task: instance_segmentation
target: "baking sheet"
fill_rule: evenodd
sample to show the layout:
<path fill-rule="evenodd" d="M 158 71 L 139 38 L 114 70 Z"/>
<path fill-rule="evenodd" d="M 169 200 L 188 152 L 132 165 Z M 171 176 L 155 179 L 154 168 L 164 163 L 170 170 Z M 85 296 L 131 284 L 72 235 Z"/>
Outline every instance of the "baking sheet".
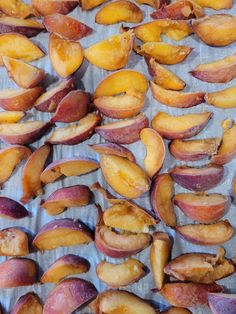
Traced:
<path fill-rule="evenodd" d="M 236 84 L 236 79 L 226 84 L 210 84 L 202 82 L 192 77 L 188 72 L 200 63 L 206 63 L 218 59 L 236 52 L 236 43 L 222 48 L 212 48 L 202 43 L 196 36 L 192 35 L 179 42 L 173 42 L 173 44 L 182 44 L 195 48 L 184 62 L 170 67 L 173 71 L 187 82 L 186 91 L 211 91 L 220 90 Z M 26 228 L 33 235 L 45 224 L 53 219 L 40 208 L 40 201 L 46 198 L 55 190 L 62 187 L 78 184 L 90 185 L 96 181 L 100 182 L 103 187 L 108 188 L 100 170 L 84 176 L 66 178 L 44 186 L 45 194 L 41 197 L 37 197 L 25 207 L 32 212 L 32 217 L 16 221 L 0 219 L 0 228 L 17 226 Z M 36 261 L 40 269 L 40 275 L 48 268 L 51 263 L 64 254 L 72 253 L 81 255 L 90 261 L 91 267 L 89 272 L 78 276 L 93 282 L 99 292 L 105 290 L 107 286 L 100 282 L 96 276 L 95 268 L 97 263 L 104 258 L 102 254 L 96 250 L 93 242 L 87 246 L 61 248 L 51 251 L 31 253 L 28 257 Z M 213 136 L 221 136 L 222 132 L 220 124 L 222 120 L 228 117 L 236 119 L 236 109 L 228 110 L 219 109 L 203 104 L 187 109 L 170 108 L 157 102 L 153 99 L 149 90 L 147 94 L 146 104 L 144 110 L 150 121 L 159 110 L 178 115 L 197 112 L 210 111 L 214 112 L 214 117 L 207 126 L 196 138 L 205 138 Z M 81 44 L 85 48 L 96 42 L 119 32 L 120 24 L 108 26 L 102 26 L 94 23 L 96 13 L 98 8 L 88 12 L 83 12 L 79 6 L 69 15 L 87 24 L 95 30 L 91 35 L 81 40 Z M 98 68 L 85 61 L 74 76 L 76 80 L 77 87 L 92 93 L 97 85 L 109 72 Z M 20 296 L 30 291 L 34 291 L 44 300 L 54 285 L 50 284 L 41 285 L 37 284 L 33 286 L 13 289 L 0 290 L 0 301 L 7 313 Z M 97 155 L 88 148 L 87 144 L 103 142 L 98 135 L 94 135 L 92 138 L 79 145 L 71 146 L 53 146 L 53 159 L 56 160 L 63 157 L 86 156 L 99 159 Z M 155 286 L 153 280 L 151 273 L 138 282 L 125 288 L 146 299 L 150 299 L 162 309 L 168 306 L 164 299 L 149 290 Z M 217 252 L 217 247 L 205 247 L 193 245 L 183 240 L 170 229 L 159 223 L 156 230 L 166 230 L 174 239 L 172 257 L 187 252 Z M 96 223 L 97 214 L 95 206 L 92 204 L 86 207 L 69 209 L 55 218 L 69 218 L 80 219 L 93 228 Z M 19 200 L 22 194 L 21 183 L 22 164 L 14 173 L 0 192 L 4 196 Z M 208 192 L 231 194 L 232 180 L 236 173 L 236 159 L 225 166 L 225 175 L 222 184 Z M 33 64 L 47 71 L 48 75 L 45 81 L 45 87 L 55 83 L 59 80 L 50 63 L 49 56 L 47 55 Z M 150 78 L 144 59 L 132 53 L 127 68 L 131 68 L 141 72 Z M 141 166 L 145 153 L 144 146 L 140 141 L 128 146 L 136 156 L 138 162 Z M 16 84 L 9 79 L 4 68 L 0 68 L 0 88 L 17 88 Z M 47 53 L 48 47 L 48 33 L 43 33 L 31 39 L 36 43 Z M 228 257 L 236 256 L 236 245 L 235 236 L 224 245 Z M 51 114 L 41 113 L 32 109 L 24 120 L 40 119 L 48 120 Z M 231 292 L 236 292 L 236 274 L 220 282 Z M 168 153 L 162 171 L 166 171 L 177 164 L 185 164 L 176 160 Z M 140 259 L 150 270 L 149 248 L 133 257 Z M 230 210 L 225 216 L 231 223 L 236 228 L 236 207 L 232 204 Z M 138 199 L 137 203 L 146 208 L 151 209 L 148 193 Z M 180 210 L 176 208 L 178 224 L 185 224 L 193 222 L 183 215 Z M 144 22 L 151 21 L 149 14 L 154 10 L 146 6 L 141 6 L 145 16 Z M 206 307 L 192 309 L 194 314 L 207 314 L 211 311 Z M 96 202 L 100 203 L 105 210 L 107 204 L 100 195 L 96 194 Z M 48 134 L 31 146 L 35 148 L 43 144 Z M 188 162 L 187 165 L 198 165 L 207 163 L 207 159 L 202 162 Z M 83 308 L 75 313 L 91 313 L 89 308 Z M 176 184 L 174 192 L 179 193 L 185 190 Z M 236 2 L 233 9 L 219 12 L 236 13 Z M 122 260 L 104 257 L 110 262 L 121 262 Z M 220 11 L 206 10 L 206 14 L 213 14 Z M 5 143 L 0 143 L 0 148 L 6 147 Z M 0 257 L 0 262 L 5 261 L 6 257 Z M 172 42 L 165 37 L 163 41 Z M 165 141 L 167 146 L 169 141 Z"/>

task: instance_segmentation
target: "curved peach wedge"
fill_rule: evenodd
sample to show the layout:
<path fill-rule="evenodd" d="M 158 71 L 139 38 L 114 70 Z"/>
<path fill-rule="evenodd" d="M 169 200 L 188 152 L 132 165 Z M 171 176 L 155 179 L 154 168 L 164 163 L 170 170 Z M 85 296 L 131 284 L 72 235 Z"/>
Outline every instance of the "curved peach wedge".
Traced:
<path fill-rule="evenodd" d="M 129 31 L 118 35 L 114 35 L 111 37 L 97 43 L 84 50 L 84 56 L 90 63 L 95 65 L 103 69 L 112 71 L 120 69 L 126 66 L 128 62 L 130 53 L 131 53 L 133 47 L 134 35 L 133 31 Z"/>
<path fill-rule="evenodd" d="M 43 307 L 38 296 L 34 293 L 33 292 L 29 292 L 19 298 L 11 310 L 11 314 L 42 314 L 43 312 Z"/>
<path fill-rule="evenodd" d="M 219 293 L 209 293 L 208 296 L 208 300 L 209 306 L 213 314 L 222 314 L 226 313 L 230 314 L 234 314 L 236 310 L 236 296 L 235 294 Z"/>
<path fill-rule="evenodd" d="M 158 9 L 163 6 L 169 4 L 169 0 L 136 0 L 137 3 L 142 4 L 148 5 L 156 9 Z"/>
<path fill-rule="evenodd" d="M 164 112 L 158 112 L 156 116 L 152 119 L 152 127 L 163 137 L 169 139 L 184 139 L 192 137 L 199 133 L 206 125 L 213 115 L 213 113 L 209 112 L 205 112 L 192 114 L 188 114 L 177 116 L 170 115 Z"/>
<path fill-rule="evenodd" d="M 14 219 L 21 219 L 26 217 L 29 216 L 29 213 L 24 206 L 12 199 L 2 196 L 0 198 L 0 216 L 1 218 Z"/>
<path fill-rule="evenodd" d="M 196 0 L 197 3 L 202 7 L 213 8 L 211 9 L 217 10 L 228 9 L 232 8 L 233 2 L 233 0 Z"/>
<path fill-rule="evenodd" d="M 41 251 L 48 250 L 52 250 L 59 247 L 70 246 L 75 246 L 83 244 L 87 244 L 93 241 L 93 232 L 83 223 L 79 220 L 74 220 L 69 218 L 60 219 L 54 220 L 44 225 L 36 235 L 33 241 L 34 247 Z"/>
<path fill-rule="evenodd" d="M 0 123 L 15 123 L 22 119 L 25 115 L 25 113 L 21 111 L 1 111 L 0 114 Z"/>
<path fill-rule="evenodd" d="M 6 2 L 5 0 L 0 0 L 0 11 L 2 11 L 5 15 L 14 17 L 24 19 L 31 15 L 36 15 L 31 5 L 30 5 L 26 3 L 21 0 L 10 0 Z"/>
<path fill-rule="evenodd" d="M 97 7 L 102 4 L 106 2 L 108 0 L 81 0 L 80 3 L 80 4 L 82 8 L 82 10 L 90 10 Z"/>
<path fill-rule="evenodd" d="M 40 280 L 41 283 L 57 283 L 61 281 L 65 277 L 77 274 L 83 273 L 88 271 L 90 266 L 89 262 L 86 259 L 74 254 L 67 254 L 57 259 L 47 270 L 42 276 Z"/>
<path fill-rule="evenodd" d="M 184 308 L 176 307 L 172 307 L 168 309 L 163 312 L 163 314 L 191 314 L 193 313 L 189 310 Z"/>
<path fill-rule="evenodd" d="M 65 14 L 65 15 L 72 11 L 77 5 L 78 7 L 78 1 L 68 0 L 63 1 L 63 0 L 56 1 L 40 0 L 32 0 L 32 5 L 33 7 L 40 15 L 45 16 L 51 14 L 58 13 Z"/>
<path fill-rule="evenodd" d="M 220 91 L 213 92 L 209 93 L 206 94 L 205 99 L 207 103 L 216 107 L 225 109 L 236 108 L 236 86 L 233 86 Z"/>
<path fill-rule="evenodd" d="M 0 33 L 16 33 L 24 35 L 28 37 L 32 37 L 35 36 L 44 30 L 44 26 L 42 24 L 35 20 L 27 19 L 21 19 L 13 17 L 6 16 L 4 17 L 0 17 Z"/>
<path fill-rule="evenodd" d="M 24 256 L 28 254 L 29 252 L 28 242 L 28 238 L 27 234 L 18 228 L 6 228 L 8 229 L 4 229 L 0 230 L 0 256 Z"/>

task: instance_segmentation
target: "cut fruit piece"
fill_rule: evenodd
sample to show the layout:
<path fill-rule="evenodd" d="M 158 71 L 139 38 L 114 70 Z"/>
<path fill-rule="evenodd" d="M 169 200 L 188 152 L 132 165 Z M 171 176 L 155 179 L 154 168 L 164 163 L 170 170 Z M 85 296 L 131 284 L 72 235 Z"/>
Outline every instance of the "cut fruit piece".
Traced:
<path fill-rule="evenodd" d="M 102 24 L 106 25 L 115 24 L 121 22 L 134 23 L 138 23 L 142 21 L 143 19 L 143 14 L 139 7 L 134 3 L 127 0 L 118 0 L 107 4 L 98 11 L 95 18 L 95 22 L 99 24 Z M 116 12 L 116 14 L 113 13 Z"/>
<path fill-rule="evenodd" d="M 7 17 L 0 17 L 0 32 L 1 34 L 6 33 L 16 33 L 24 35 L 27 37 L 31 37 L 35 36 L 44 30 L 44 26 L 42 24 L 35 20 L 27 19 L 20 19 L 13 17 L 5 16 Z"/>
<path fill-rule="evenodd" d="M 198 20 L 192 21 L 192 26 L 193 30 L 196 34 L 202 41 L 208 45 L 213 46 L 219 47 L 226 46 L 236 41 L 236 16 L 228 14 L 218 14 L 204 17 Z"/>
<path fill-rule="evenodd" d="M 170 115 L 164 112 L 158 112 L 156 116 L 152 119 L 152 127 L 163 137 L 169 139 L 184 139 L 192 137 L 198 134 L 205 127 L 208 122 L 213 116 L 213 112 L 206 112 L 191 114 L 187 114 L 180 116 L 176 116 Z"/>
<path fill-rule="evenodd" d="M 21 163 L 23 160 L 27 159 L 31 155 L 31 151 L 29 148 L 22 146 L 18 145 L 14 145 L 1 150 L 0 151 L 0 162 L 1 166 L 0 171 L 0 185 L 1 185 L 9 179 L 17 165 Z"/>
<path fill-rule="evenodd" d="M 29 254 L 28 239 L 28 237 L 26 233 L 22 231 L 18 228 L 6 228 L 8 229 L 4 229 L 0 230 L 0 256 L 24 256 L 28 254 Z"/>
<path fill-rule="evenodd" d="M 106 0 L 81 0 L 80 3 L 80 4 L 82 8 L 82 10 L 90 10 L 108 1 Z"/>
<path fill-rule="evenodd" d="M 96 127 L 95 131 L 106 140 L 110 142 L 113 142 L 119 144 L 130 144 L 135 142 L 139 140 L 140 138 L 140 133 L 143 128 L 148 127 L 148 120 L 146 116 L 142 113 L 133 118 L 118 122 L 109 123 L 98 127 Z"/>
<path fill-rule="evenodd" d="M 68 40 L 78 40 L 89 35 L 93 32 L 92 28 L 91 28 L 85 24 L 77 20 L 59 13 L 55 13 L 50 15 L 45 16 L 44 20 L 44 24 L 48 32 L 57 34 Z"/>
<path fill-rule="evenodd" d="M 75 7 L 77 7 L 79 3 L 78 1 L 66 0 L 65 1 L 61 0 L 55 0 L 57 1 L 51 0 L 32 0 L 32 2 L 33 8 L 43 16 L 45 16 L 51 14 L 58 13 L 65 14 L 65 15 L 72 11 Z"/>
<path fill-rule="evenodd" d="M 44 145 L 34 151 L 33 153 L 29 158 L 24 168 L 22 175 L 22 186 L 23 194 L 21 198 L 21 202 L 25 203 L 24 204 L 29 202 L 33 197 L 37 197 L 43 193 L 43 190 L 41 184 L 40 176 L 42 172 L 46 162 L 51 150 L 49 145 Z"/>
<path fill-rule="evenodd" d="M 57 283 L 59 282 L 66 277 L 73 275 L 78 274 L 84 273 L 88 271 L 90 266 L 88 260 L 77 255 L 72 254 L 68 254 L 61 257 L 54 262 L 42 276 L 40 280 L 41 283 Z"/>
<path fill-rule="evenodd" d="M 88 205 L 89 201 L 91 197 L 91 192 L 87 186 L 83 185 L 74 185 L 76 186 L 64 187 L 62 188 L 57 190 L 50 195 L 45 201 L 41 202 L 41 207 L 44 208 L 49 215 L 57 215 L 63 212 L 66 208 L 71 207 L 79 207 Z"/>
<path fill-rule="evenodd" d="M 206 139 L 185 140 L 181 140 L 177 139 L 172 141 L 169 148 L 172 155 L 177 159 L 185 161 L 195 161 L 207 158 L 208 157 L 216 154 L 219 146 L 220 144 L 220 138 L 210 138 Z"/>
<path fill-rule="evenodd" d="M 157 176 L 154 181 L 152 186 L 151 193 L 151 199 L 152 207 L 156 214 L 158 218 L 162 220 L 167 226 L 169 226 L 173 227 L 177 225 L 177 221 L 172 202 L 173 190 L 174 183 L 169 174 L 165 173 Z"/>
<path fill-rule="evenodd" d="M 175 195 L 173 200 L 175 205 L 179 207 L 185 215 L 198 222 L 203 223 L 211 223 L 215 222 L 221 218 L 225 212 L 229 200 L 226 196 L 219 194 L 204 194 L 202 195 L 189 193 L 187 194 L 184 193 Z"/>
<path fill-rule="evenodd" d="M 80 120 L 78 124 L 71 124 L 65 127 L 59 128 L 54 130 L 54 131 L 50 137 L 47 141 L 49 143 L 54 144 L 75 145 L 80 143 L 90 138 L 94 133 L 96 126 L 100 124 L 101 120 L 101 118 L 98 114 L 94 113 L 90 113 Z"/>
<path fill-rule="evenodd" d="M 5 15 L 24 19 L 31 15 L 36 15 L 31 5 L 27 4 L 24 2 L 20 0 L 11 0 L 7 1 L 3 0 L 0 0 L 0 11 L 2 11 Z"/>
<path fill-rule="evenodd" d="M 236 86 L 231 87 L 227 88 L 226 89 L 214 92 L 208 93 L 206 94 L 205 99 L 207 103 L 216 107 L 226 109 L 236 108 Z"/>
<path fill-rule="evenodd" d="M 191 314 L 193 313 L 189 310 L 184 308 L 176 307 L 172 307 L 167 310 L 161 313 L 166 314 Z"/>
<path fill-rule="evenodd" d="M 192 243 L 199 245 L 217 245 L 222 244 L 230 240 L 233 235 L 234 231 L 232 226 L 231 225 L 227 220 L 223 221 L 219 221 L 213 224 L 201 224 L 177 226 L 175 229 L 183 238 Z"/>
<path fill-rule="evenodd" d="M 23 88 L 32 88 L 37 86 L 45 77 L 45 73 L 43 70 L 19 60 L 5 56 L 1 59 L 3 59 L 4 66 L 5 66 L 8 72 L 8 76 L 15 81 L 15 83 L 19 86 Z"/>
<path fill-rule="evenodd" d="M 48 250 L 52 250 L 59 247 L 71 246 L 75 246 L 83 244 L 87 244 L 93 241 L 93 232 L 83 223 L 79 220 L 74 220 L 69 218 L 60 219 L 54 220 L 44 225 L 36 235 L 33 241 L 34 247 L 41 251 Z"/>
<path fill-rule="evenodd" d="M 11 314 L 42 314 L 43 312 L 43 307 L 38 296 L 34 293 L 32 292 L 30 292 L 20 297 L 15 304 L 11 310 Z"/>
<path fill-rule="evenodd" d="M 73 157 L 75 158 L 62 159 L 55 161 L 48 165 L 44 171 L 42 173 L 40 177 L 41 181 L 45 184 L 52 183 L 63 175 L 67 177 L 70 176 L 77 176 L 85 174 L 95 170 L 99 168 L 99 164 L 98 162 L 91 159 L 85 158 L 81 158 Z"/>
<path fill-rule="evenodd" d="M 30 214 L 26 209 L 26 208 L 19 203 L 12 199 L 5 197 L 1 196 L 0 199 L 0 216 L 1 218 L 14 219 L 21 219 L 26 217 L 30 215 Z"/>
<path fill-rule="evenodd" d="M 71 41 L 63 38 L 53 33 L 49 37 L 49 54 L 52 65 L 57 74 L 63 78 L 66 78 L 75 72 L 81 65 L 83 61 L 83 52 L 82 47 L 79 42 Z"/>
<path fill-rule="evenodd" d="M 158 9 L 163 6 L 169 4 L 170 1 L 168 0 L 136 0 L 137 3 L 142 4 L 148 5 L 156 9 Z"/>
<path fill-rule="evenodd" d="M 221 59 L 217 60 L 210 63 L 198 65 L 194 70 L 190 71 L 191 74 L 196 78 L 203 81 L 210 83 L 226 83 L 230 81 L 236 77 L 236 54 L 234 54 Z"/>
<path fill-rule="evenodd" d="M 129 58 L 131 52 L 133 47 L 134 35 L 133 31 L 129 31 L 118 35 L 114 35 L 111 37 L 95 44 L 84 50 L 84 55 L 87 60 L 92 64 L 96 65 L 96 66 L 106 70 L 110 70 L 111 71 L 120 69 L 126 66 L 128 62 Z"/>
<path fill-rule="evenodd" d="M 223 314 L 225 313 L 230 314 L 234 314 L 236 311 L 236 294 L 216 293 L 209 293 L 208 296 L 208 303 L 211 310 L 213 314 Z"/>
<path fill-rule="evenodd" d="M 139 261 L 135 259 L 130 258 L 128 259 L 122 263 L 118 264 L 114 264 L 104 261 L 100 262 L 96 267 L 96 271 L 98 278 L 112 288 L 118 288 L 129 285 L 136 282 L 145 276 L 146 272 L 145 269 L 145 265 L 143 264 Z"/>
<path fill-rule="evenodd" d="M 14 33 L 10 33 L 6 34 L 0 34 L 0 66 L 4 66 L 2 57 L 5 56 L 11 57 L 17 59 L 21 59 L 24 61 L 29 62 L 40 59 L 44 56 L 44 52 L 37 46 L 25 36 L 20 34 Z M 18 49 L 15 48 L 18 47 Z"/>
<path fill-rule="evenodd" d="M 229 9 L 232 8 L 233 2 L 233 0 L 194 0 L 202 7 L 211 8 L 215 10 Z"/>
<path fill-rule="evenodd" d="M 162 64 L 173 65 L 181 62 L 189 55 L 192 50 L 192 48 L 185 46 L 180 46 L 172 45 L 167 43 L 159 42 L 147 42 L 141 46 L 137 46 L 135 49 L 136 52 L 141 55 L 147 57 L 152 57 L 158 62 Z"/>
<path fill-rule="evenodd" d="M 21 111 L 4 111 L 0 112 L 0 123 L 15 123 L 22 119 L 25 115 L 25 113 Z"/>
<path fill-rule="evenodd" d="M 156 175 L 161 168 L 163 164 L 166 155 L 165 144 L 161 136 L 154 130 L 150 128 L 143 128 L 140 134 L 140 138 L 146 148 L 146 155 L 144 161 L 144 163 L 145 169 L 147 173 L 151 178 Z"/>
<path fill-rule="evenodd" d="M 165 277 L 164 268 L 168 262 L 169 258 L 170 258 L 171 248 L 171 242 L 169 237 L 167 233 L 159 232 L 157 232 L 153 234 L 153 243 L 150 250 L 150 261 L 152 272 L 153 277 L 156 285 L 156 288 L 159 290 L 163 288 L 165 280 Z"/>

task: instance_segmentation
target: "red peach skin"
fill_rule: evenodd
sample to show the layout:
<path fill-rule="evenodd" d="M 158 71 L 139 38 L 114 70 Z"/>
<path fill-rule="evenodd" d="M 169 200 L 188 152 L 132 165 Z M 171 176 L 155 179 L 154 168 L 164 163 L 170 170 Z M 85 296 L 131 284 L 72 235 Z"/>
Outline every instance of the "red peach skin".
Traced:
<path fill-rule="evenodd" d="M 211 310 L 213 314 L 235 314 L 236 312 L 236 294 L 218 293 L 209 293 L 208 296 L 208 303 Z"/>
<path fill-rule="evenodd" d="M 44 16 L 55 13 L 67 14 L 73 10 L 79 3 L 78 1 L 66 0 L 65 1 L 61 0 L 57 1 L 39 0 L 32 0 L 32 5 L 35 10 L 40 14 L 43 16 Z"/>
<path fill-rule="evenodd" d="M 11 313 L 9 314 L 42 314 L 43 310 L 43 307 L 38 296 L 34 293 L 32 292 L 30 292 L 20 297 L 15 304 L 11 310 Z"/>
<path fill-rule="evenodd" d="M 24 206 L 12 199 L 5 197 L 1 196 L 0 199 L 0 216 L 1 218 L 14 219 L 21 219 L 26 217 L 29 216 L 29 213 Z"/>

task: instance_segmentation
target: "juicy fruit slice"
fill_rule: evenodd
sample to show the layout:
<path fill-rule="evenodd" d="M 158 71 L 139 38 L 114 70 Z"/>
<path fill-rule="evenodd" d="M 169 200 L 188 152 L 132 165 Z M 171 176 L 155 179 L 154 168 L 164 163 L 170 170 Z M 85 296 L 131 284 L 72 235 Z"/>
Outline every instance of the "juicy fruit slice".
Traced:
<path fill-rule="evenodd" d="M 229 314 L 234 314 L 236 310 L 236 296 L 235 294 L 217 293 L 209 293 L 208 296 L 208 300 L 209 306 L 213 314 L 222 314 L 227 312 Z"/>
<path fill-rule="evenodd" d="M 42 314 L 43 312 L 43 307 L 38 296 L 34 293 L 32 292 L 30 292 L 20 297 L 15 304 L 11 310 L 11 314 Z"/>
<path fill-rule="evenodd" d="M 29 216 L 29 213 L 24 206 L 17 202 L 12 199 L 5 197 L 1 196 L 0 199 L 0 216 L 1 218 L 14 219 L 21 219 L 25 217 Z"/>
<path fill-rule="evenodd" d="M 33 8 L 43 16 L 45 16 L 51 14 L 58 13 L 65 14 L 65 15 L 72 11 L 77 5 L 78 7 L 78 1 L 66 0 L 65 1 L 61 0 L 57 1 L 51 0 L 32 0 L 32 2 Z"/>
<path fill-rule="evenodd" d="M 28 37 L 32 37 L 35 36 L 44 30 L 44 26 L 42 24 L 35 20 L 27 19 L 21 19 L 13 17 L 5 16 L 7 17 L 0 17 L 0 33 L 11 33 L 13 32 L 24 35 Z"/>
<path fill-rule="evenodd" d="M 31 15 L 35 15 L 35 13 L 31 5 L 29 5 L 26 3 L 20 0 L 11 0 L 7 1 L 3 0 L 0 0 L 0 11 L 1 11 L 8 16 L 17 17 L 15 18 L 20 18 L 24 19 Z"/>
<path fill-rule="evenodd" d="M 163 6 L 169 4 L 169 0 L 136 0 L 137 3 L 142 4 L 148 5 L 156 9 L 158 9 Z"/>
<path fill-rule="evenodd" d="M 28 254 L 29 253 L 28 242 L 28 237 L 26 233 L 17 228 L 8 228 L 6 229 L 0 230 L 0 255 L 3 256 L 24 256 Z"/>
<path fill-rule="evenodd" d="M 234 86 L 235 87 L 230 87 L 220 91 L 209 93 L 207 93 L 205 98 L 207 103 L 216 107 L 221 108 L 228 109 L 232 108 L 236 108 L 236 95 L 235 97 L 236 91 L 236 87 Z"/>
<path fill-rule="evenodd" d="M 108 0 L 81 0 L 80 4 L 82 8 L 82 10 L 90 10 L 106 2 Z"/>
<path fill-rule="evenodd" d="M 22 119 L 25 115 L 25 113 L 21 111 L 4 111 L 0 112 L 0 123 L 15 123 Z"/>
<path fill-rule="evenodd" d="M 127 158 L 127 159 L 131 161 L 136 162 L 135 156 L 133 154 L 130 150 L 123 146 L 113 143 L 106 142 L 106 143 L 97 144 L 93 144 L 89 145 L 89 147 L 99 154 L 109 154 Z"/>
<path fill-rule="evenodd" d="M 196 0 L 196 1 L 200 6 L 215 9 L 213 10 L 230 9 L 232 7 L 233 3 L 233 1 L 231 0 L 200 0 Z"/>

